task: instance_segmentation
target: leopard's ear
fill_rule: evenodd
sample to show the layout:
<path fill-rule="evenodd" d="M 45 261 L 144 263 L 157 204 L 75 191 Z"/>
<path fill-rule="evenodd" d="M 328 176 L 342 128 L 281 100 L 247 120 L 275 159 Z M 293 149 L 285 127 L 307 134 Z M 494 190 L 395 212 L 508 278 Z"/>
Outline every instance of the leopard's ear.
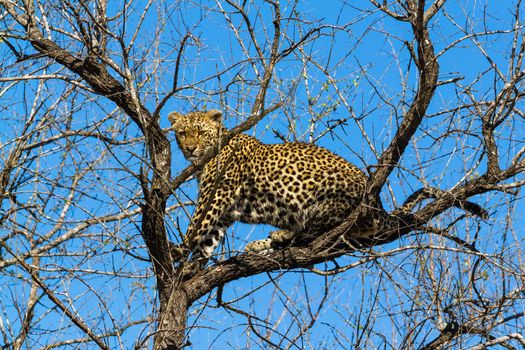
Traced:
<path fill-rule="evenodd" d="M 182 117 L 183 115 L 179 113 L 174 111 L 174 112 L 169 113 L 168 118 L 168 119 L 171 123 L 173 125 L 177 119 Z"/>
<path fill-rule="evenodd" d="M 218 124 L 221 124 L 222 114 L 222 112 L 218 110 L 213 109 L 206 112 L 206 118 L 209 120 L 214 122 Z"/>

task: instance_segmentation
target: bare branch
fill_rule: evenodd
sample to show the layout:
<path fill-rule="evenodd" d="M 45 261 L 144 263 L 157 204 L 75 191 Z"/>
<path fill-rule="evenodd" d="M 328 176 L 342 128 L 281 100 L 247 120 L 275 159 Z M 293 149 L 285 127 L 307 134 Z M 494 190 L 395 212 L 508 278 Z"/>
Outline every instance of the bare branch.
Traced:
<path fill-rule="evenodd" d="M 14 257 L 17 261 L 30 275 L 33 280 L 44 292 L 48 297 L 59 309 L 63 311 L 66 316 L 78 327 L 87 335 L 102 349 L 109 349 L 103 341 L 91 331 L 90 327 L 85 324 L 82 319 L 81 319 L 65 306 L 46 285 L 42 282 L 38 276 L 37 272 L 29 265 L 24 261 L 18 258 L 17 254 L 11 250 L 9 246 L 5 244 L 1 239 L 0 241 L 0 245 L 10 254 Z"/>

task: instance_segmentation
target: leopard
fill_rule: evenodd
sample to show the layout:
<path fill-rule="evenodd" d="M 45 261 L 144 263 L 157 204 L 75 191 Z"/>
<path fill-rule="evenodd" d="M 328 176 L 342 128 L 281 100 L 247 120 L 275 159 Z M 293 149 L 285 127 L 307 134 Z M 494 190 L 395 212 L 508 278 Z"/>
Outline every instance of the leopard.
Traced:
<path fill-rule="evenodd" d="M 230 131 L 223 125 L 221 111 L 213 109 L 186 113 L 172 112 L 167 116 L 175 133 L 176 141 L 185 158 L 196 165 L 206 157 L 212 156 L 196 174 L 198 185 L 198 197 L 195 209 L 182 245 L 178 251 L 178 255 L 191 254 L 192 259 L 209 259 L 221 242 L 228 227 L 236 221 L 251 224 L 266 224 L 277 228 L 267 238 L 250 242 L 245 247 L 245 252 L 267 254 L 292 244 L 304 244 L 342 224 L 363 201 L 368 177 L 362 170 L 342 157 L 314 144 L 301 142 L 290 142 L 271 144 L 262 143 L 255 137 L 242 133 L 237 134 L 224 144 L 223 139 Z M 396 215 L 388 214 L 379 200 L 365 223 L 360 223 L 352 234 L 358 237 L 365 237 L 377 232 L 385 232 L 399 229 L 400 221 Z M 436 196 L 435 192 L 423 190 L 405 203 L 401 211 L 409 210 L 420 197 Z"/>

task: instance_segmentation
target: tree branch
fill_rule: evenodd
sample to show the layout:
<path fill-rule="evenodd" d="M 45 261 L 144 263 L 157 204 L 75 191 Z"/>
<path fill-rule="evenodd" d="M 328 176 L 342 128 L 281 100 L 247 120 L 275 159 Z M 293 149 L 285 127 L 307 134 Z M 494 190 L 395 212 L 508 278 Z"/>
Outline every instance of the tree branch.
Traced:
<path fill-rule="evenodd" d="M 390 144 L 381 156 L 378 162 L 377 169 L 371 175 L 367 192 L 369 200 L 377 197 L 388 177 L 394 168 L 398 163 L 408 144 L 424 117 L 437 85 L 439 66 L 435 56 L 434 50 L 421 9 L 415 14 L 409 16 L 418 46 L 417 66 L 419 70 L 419 80 L 415 98 L 403 119 L 395 135 Z"/>

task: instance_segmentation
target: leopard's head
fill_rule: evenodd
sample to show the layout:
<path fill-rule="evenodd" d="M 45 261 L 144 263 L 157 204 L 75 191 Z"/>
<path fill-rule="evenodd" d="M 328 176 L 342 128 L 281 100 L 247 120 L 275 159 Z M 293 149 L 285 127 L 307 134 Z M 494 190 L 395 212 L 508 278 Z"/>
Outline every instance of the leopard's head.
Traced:
<path fill-rule="evenodd" d="M 224 130 L 221 121 L 222 113 L 217 110 L 212 110 L 208 111 L 201 111 L 191 112 L 185 115 L 175 112 L 171 112 L 168 116 L 176 135 L 176 140 L 186 159 L 192 162 L 196 161 L 201 157 L 209 150 L 218 147 L 221 134 Z"/>

